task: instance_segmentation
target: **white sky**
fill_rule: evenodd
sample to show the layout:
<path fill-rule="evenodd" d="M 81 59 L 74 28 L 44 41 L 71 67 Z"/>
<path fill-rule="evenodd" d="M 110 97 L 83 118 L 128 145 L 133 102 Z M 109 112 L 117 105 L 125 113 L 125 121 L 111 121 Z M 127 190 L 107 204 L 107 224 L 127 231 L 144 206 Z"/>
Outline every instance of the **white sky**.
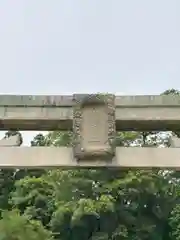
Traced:
<path fill-rule="evenodd" d="M 172 88 L 180 89 L 180 0 L 174 0 L 90 0 L 0 0 L 0 72 L 1 94 L 71 94 L 75 92 L 112 92 L 118 94 L 158 94 L 167 89 Z M 26 145 L 36 133 L 23 134 Z"/>

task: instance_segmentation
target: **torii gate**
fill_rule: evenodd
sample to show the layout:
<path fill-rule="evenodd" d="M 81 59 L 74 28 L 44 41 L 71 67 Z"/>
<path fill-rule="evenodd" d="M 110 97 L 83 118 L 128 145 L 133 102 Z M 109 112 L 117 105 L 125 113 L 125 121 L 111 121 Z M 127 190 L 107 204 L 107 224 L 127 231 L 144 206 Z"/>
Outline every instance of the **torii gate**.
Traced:
<path fill-rule="evenodd" d="M 115 147 L 115 138 L 116 130 L 126 131 L 129 130 L 139 131 L 166 130 L 180 130 L 180 97 L 176 96 L 115 96 L 111 94 L 77 94 L 72 96 L 28 96 L 0 95 L 0 129 L 4 130 L 8 129 L 13 130 L 39 130 L 43 131 L 60 130 L 72 130 L 74 134 L 73 145 L 70 147 L 18 147 L 18 139 L 14 137 L 0 141 L 0 168 L 28 168 L 73 167 L 104 167 L 127 168 L 173 168 L 178 169 L 180 166 L 180 148 L 167 148 Z"/>

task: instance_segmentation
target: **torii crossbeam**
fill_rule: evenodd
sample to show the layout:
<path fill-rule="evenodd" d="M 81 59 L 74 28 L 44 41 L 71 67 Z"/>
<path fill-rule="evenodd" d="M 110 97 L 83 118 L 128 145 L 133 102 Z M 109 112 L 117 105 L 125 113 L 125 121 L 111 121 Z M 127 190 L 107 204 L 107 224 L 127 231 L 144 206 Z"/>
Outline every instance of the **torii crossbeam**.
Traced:
<path fill-rule="evenodd" d="M 74 134 L 73 144 L 72 147 L 15 147 L 14 140 L 3 140 L 0 144 L 0 168 L 34 168 L 57 167 L 98 167 L 133 168 L 172 168 L 179 169 L 180 165 L 180 148 L 175 147 L 171 148 L 162 148 L 116 147 L 114 139 L 117 130 L 132 130 L 136 131 L 157 130 L 180 130 L 180 100 L 179 96 L 115 96 L 111 94 L 79 94 L 71 96 L 14 96 L 10 95 L 0 96 L 0 129 L 23 130 L 72 130 Z"/>

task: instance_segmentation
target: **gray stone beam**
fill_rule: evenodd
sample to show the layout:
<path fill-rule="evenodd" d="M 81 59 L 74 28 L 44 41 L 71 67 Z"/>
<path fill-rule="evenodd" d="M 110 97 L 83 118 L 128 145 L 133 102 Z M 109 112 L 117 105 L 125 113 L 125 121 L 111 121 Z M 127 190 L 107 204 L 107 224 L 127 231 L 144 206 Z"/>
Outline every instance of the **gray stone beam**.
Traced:
<path fill-rule="evenodd" d="M 120 147 L 116 148 L 116 157 L 110 162 L 100 160 L 100 161 L 92 160 L 94 161 L 77 161 L 73 156 L 73 148 L 61 147 L 60 148 L 54 147 L 0 147 L 0 168 L 57 168 L 86 167 L 92 167 L 100 168 L 98 167 L 125 168 L 138 168 L 147 169 L 154 168 L 169 169 L 173 169 L 180 170 L 180 162 L 179 158 L 180 154 L 180 148 L 148 148 L 128 147 L 130 148 Z"/>
<path fill-rule="evenodd" d="M 36 130 L 72 130 L 73 111 L 74 103 L 73 96 L 28 96 L 0 95 L 0 129 L 3 130 L 7 129 Z M 116 129 L 119 130 L 180 130 L 180 97 L 176 96 L 116 96 L 115 100 L 116 110 Z"/>

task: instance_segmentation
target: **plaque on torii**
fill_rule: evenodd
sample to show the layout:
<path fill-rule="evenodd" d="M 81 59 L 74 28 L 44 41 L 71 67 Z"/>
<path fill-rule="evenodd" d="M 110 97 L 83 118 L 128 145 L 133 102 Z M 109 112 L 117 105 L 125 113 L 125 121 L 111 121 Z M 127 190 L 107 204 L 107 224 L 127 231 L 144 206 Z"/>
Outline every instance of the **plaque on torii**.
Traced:
<path fill-rule="evenodd" d="M 109 94 L 105 95 L 99 94 L 84 95 L 80 94 L 76 94 L 73 98 L 75 102 L 73 113 L 73 132 L 74 136 L 73 143 L 73 148 L 74 156 L 77 161 L 111 161 L 115 155 L 115 137 L 116 133 L 115 118 L 115 106 L 114 102 L 115 98 L 114 95 Z"/>

